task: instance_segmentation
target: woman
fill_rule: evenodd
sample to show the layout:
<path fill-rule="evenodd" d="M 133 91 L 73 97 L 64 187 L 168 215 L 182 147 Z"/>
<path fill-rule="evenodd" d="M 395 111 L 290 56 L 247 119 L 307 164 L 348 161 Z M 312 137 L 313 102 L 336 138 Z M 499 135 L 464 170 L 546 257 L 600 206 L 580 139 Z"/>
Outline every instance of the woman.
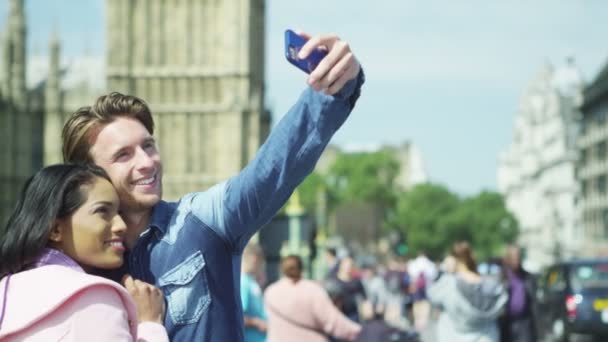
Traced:
<path fill-rule="evenodd" d="M 7 224 L 0 232 L 0 341 L 169 341 L 162 323 L 164 312 L 164 298 L 157 288 L 126 276 L 123 280 L 126 290 L 117 283 L 85 273 L 98 269 L 112 269 L 120 267 L 123 263 L 125 224 L 118 213 L 119 202 L 117 194 L 105 172 L 96 166 L 71 165 L 53 165 L 40 170 L 25 185 L 21 198 Z"/>
<path fill-rule="evenodd" d="M 323 342 L 328 341 L 328 335 L 350 341 L 355 340 L 361 329 L 359 325 L 351 321 L 336 308 L 326 292 L 319 284 L 302 278 L 303 265 L 299 256 L 291 255 L 283 259 L 281 266 L 284 277 L 268 287 L 264 295 L 266 312 L 268 316 L 267 342 L 279 342 L 286 341 Z"/>
<path fill-rule="evenodd" d="M 494 280 L 481 278 L 477 272 L 477 267 L 470 248 L 468 242 L 458 242 L 453 245 L 450 255 L 444 263 L 444 271 L 438 280 L 428 288 L 427 294 L 432 304 L 438 306 L 441 310 L 437 325 L 437 340 L 455 342 L 494 342 L 499 340 L 497 317 L 501 314 L 507 300 L 507 295 L 501 284 Z"/>
<path fill-rule="evenodd" d="M 354 260 L 350 257 L 344 257 L 340 262 L 335 280 L 340 290 L 340 295 L 341 311 L 350 319 L 358 323 L 360 322 L 359 311 L 359 304 L 363 302 L 366 298 L 365 290 L 361 280 L 359 278 L 353 277 L 353 273 L 355 270 L 355 265 Z"/>

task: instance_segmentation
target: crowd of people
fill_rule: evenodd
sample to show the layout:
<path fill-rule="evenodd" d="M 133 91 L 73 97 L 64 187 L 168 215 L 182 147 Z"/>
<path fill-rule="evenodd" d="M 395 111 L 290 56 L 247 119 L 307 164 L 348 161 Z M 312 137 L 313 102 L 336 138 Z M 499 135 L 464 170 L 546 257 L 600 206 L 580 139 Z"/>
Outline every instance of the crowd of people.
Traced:
<path fill-rule="evenodd" d="M 367 264 L 359 268 L 351 256 L 337 257 L 336 249 L 327 249 L 327 274 L 320 280 L 305 279 L 303 262 L 300 256 L 290 255 L 283 258 L 281 264 L 281 278 L 270 284 L 263 284 L 264 265 L 261 250 L 257 244 L 249 244 L 244 250 L 241 286 L 241 298 L 244 310 L 246 331 L 246 341 L 378 341 L 417 341 L 417 334 L 403 325 L 401 314 L 404 302 L 403 287 L 407 281 L 400 262 L 396 261 L 390 264 L 393 268 L 388 274 L 380 273 L 375 264 Z M 388 289 L 386 285 L 387 281 L 396 280 L 395 289 Z M 255 278 L 262 281 L 252 285 Z M 249 250 L 257 252 L 250 255 Z"/>
<path fill-rule="evenodd" d="M 325 259 L 327 274 L 319 282 L 303 279 L 302 261 L 297 255 L 285 257 L 281 266 L 283 277 L 273 284 L 269 284 L 263 294 L 256 288 L 262 313 L 256 317 L 265 321 L 256 327 L 260 337 L 249 341 L 419 341 L 426 330 L 433 330 L 434 341 L 464 341 L 527 342 L 536 341 L 533 300 L 535 291 L 534 278 L 522 268 L 520 249 L 513 245 L 507 245 L 503 256 L 488 269 L 487 265 L 477 265 L 471 245 L 464 240 L 454 243 L 441 262 L 433 262 L 423 252 L 409 260 L 403 257 L 390 257 L 382 261 L 378 260 L 355 262 L 355 257 L 347 254 L 340 257 L 334 248 L 327 249 Z M 244 308 L 250 306 L 248 296 L 242 296 Z"/>

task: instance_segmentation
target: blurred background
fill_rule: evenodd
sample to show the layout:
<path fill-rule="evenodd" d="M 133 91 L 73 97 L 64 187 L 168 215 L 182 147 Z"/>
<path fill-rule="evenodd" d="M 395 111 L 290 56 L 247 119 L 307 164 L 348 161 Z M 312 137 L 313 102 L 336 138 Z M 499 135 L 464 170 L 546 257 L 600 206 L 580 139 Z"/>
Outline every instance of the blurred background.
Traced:
<path fill-rule="evenodd" d="M 583 257 L 595 258 L 608 256 L 608 50 L 607 1 L 401 1 L 393 0 L 370 2 L 308 0 L 304 2 L 267 0 L 0 0 L 0 219 L 4 222 L 25 179 L 43 165 L 61 161 L 60 129 L 67 116 L 81 106 L 91 105 L 97 96 L 114 90 L 140 96 L 150 104 L 159 128 L 155 133 L 165 160 L 165 195 L 172 200 L 184 193 L 205 188 L 237 173 L 251 159 L 270 131 L 306 86 L 306 75 L 285 61 L 283 33 L 288 27 L 311 34 L 336 33 L 350 44 L 368 77 L 355 111 L 328 148 L 313 174 L 300 186 L 284 210 L 256 238 L 265 250 L 269 280 L 278 277 L 277 263 L 282 255 L 292 252 L 305 256 L 309 274 L 316 278 L 328 268 L 320 256 L 329 248 L 355 257 L 360 264 L 381 263 L 388 255 L 409 258 L 423 251 L 438 261 L 455 240 L 470 240 L 479 261 L 496 259 L 508 242 L 521 245 L 525 267 L 537 274 L 556 262 Z"/>

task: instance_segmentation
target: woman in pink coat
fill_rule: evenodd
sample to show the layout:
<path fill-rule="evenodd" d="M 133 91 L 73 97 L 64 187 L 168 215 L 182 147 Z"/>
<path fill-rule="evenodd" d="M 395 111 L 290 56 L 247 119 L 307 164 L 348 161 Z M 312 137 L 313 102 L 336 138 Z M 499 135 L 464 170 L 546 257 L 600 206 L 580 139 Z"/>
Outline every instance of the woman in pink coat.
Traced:
<path fill-rule="evenodd" d="M 302 278 L 302 262 L 299 256 L 292 255 L 286 257 L 282 262 L 281 266 L 284 277 L 267 288 L 265 294 L 265 306 L 268 317 L 267 334 L 267 342 L 280 342 L 284 341 L 299 342 L 327 342 L 329 335 L 349 341 L 354 341 L 361 330 L 361 326 L 350 320 L 336 308 L 325 290 L 318 283 Z"/>
<path fill-rule="evenodd" d="M 54 165 L 42 169 L 29 180 L 15 209 L 6 226 L 0 229 L 0 341 L 169 341 L 162 323 L 164 312 L 164 298 L 157 288 L 126 276 L 123 280 L 126 289 L 114 282 L 86 273 L 98 269 L 115 269 L 123 264 L 125 224 L 118 214 L 119 199 L 105 172 L 96 166 L 68 165 Z"/>

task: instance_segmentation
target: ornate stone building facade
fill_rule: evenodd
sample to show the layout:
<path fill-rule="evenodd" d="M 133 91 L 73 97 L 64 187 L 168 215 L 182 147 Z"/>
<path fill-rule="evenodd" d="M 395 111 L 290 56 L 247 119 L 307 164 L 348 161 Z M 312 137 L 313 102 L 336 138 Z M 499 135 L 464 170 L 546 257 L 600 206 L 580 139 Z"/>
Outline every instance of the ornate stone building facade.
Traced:
<path fill-rule="evenodd" d="M 264 110 L 264 0 L 191 1 L 169 0 L 107 0 L 107 73 L 108 89 L 136 95 L 146 100 L 151 107 L 157 127 L 155 132 L 164 161 L 164 197 L 175 200 L 180 194 L 205 188 L 239 172 L 253 156 L 269 132 L 270 114 Z"/>
<path fill-rule="evenodd" d="M 49 47 L 49 57 L 44 59 L 36 58 L 30 59 L 28 65 L 32 70 L 28 71 L 28 82 L 40 90 L 43 98 L 44 107 L 43 144 L 43 161 L 45 165 L 62 162 L 61 145 L 61 133 L 63 125 L 69 116 L 79 108 L 83 106 L 92 104 L 94 100 L 105 92 L 104 67 L 102 58 L 85 55 L 65 64 L 61 63 L 59 36 L 55 32 L 51 37 Z"/>
<path fill-rule="evenodd" d="M 22 185 L 30 174 L 40 166 L 41 152 L 40 132 L 42 123 L 41 114 L 41 107 L 38 96 L 26 88 L 26 26 L 23 0 L 11 0 L 9 7 L 9 16 L 2 33 L 1 47 L 0 94 L 0 224 L 4 223 L 8 214 L 13 207 Z"/>
<path fill-rule="evenodd" d="M 27 39 L 26 16 L 24 9 L 24 0 L 11 0 L 6 26 L 2 32 L 1 48 L 0 95 L 0 224 L 4 223 L 13 207 L 26 179 L 44 165 L 61 162 L 61 128 L 68 116 L 81 106 L 91 103 L 98 96 L 102 94 L 105 88 L 103 80 L 103 61 L 99 58 L 84 56 L 64 65 L 60 64 L 60 46 L 58 36 L 54 33 L 50 39 L 49 57 L 28 56 L 26 52 Z"/>
<path fill-rule="evenodd" d="M 509 148 L 499 157 L 498 174 L 498 189 L 505 197 L 507 206 L 517 218 L 520 224 L 520 232 L 519 243 L 525 248 L 527 256 L 527 266 L 532 270 L 537 270 L 557 259 L 577 255 L 580 251 L 579 247 L 584 238 L 581 234 L 577 206 L 578 186 L 575 176 L 577 154 L 576 143 L 580 121 L 580 113 L 577 107 L 581 104 L 583 83 L 582 78 L 571 59 L 566 66 L 556 69 L 548 64 L 544 65 L 531 83 L 523 96 L 516 116 L 513 141 Z"/>
<path fill-rule="evenodd" d="M 585 90 L 582 108 L 583 117 L 580 136 L 578 140 L 579 154 L 578 176 L 581 190 L 581 216 L 584 233 L 588 238 L 584 250 L 595 254 L 608 255 L 608 63 L 594 80 Z"/>
<path fill-rule="evenodd" d="M 23 0 L 10 0 L 10 10 L 1 45 L 0 96 L 0 223 L 5 221 L 26 178 L 43 165 L 61 162 L 61 128 L 68 116 L 82 106 L 91 105 L 98 96 L 114 90 L 139 96 L 149 102 L 156 122 L 156 135 L 162 152 L 165 170 L 164 197 L 175 200 L 179 194 L 206 188 L 237 173 L 253 156 L 269 132 L 271 115 L 264 108 L 264 34 L 265 4 L 263 0 L 190 1 L 168 0 L 106 0 L 107 17 L 107 66 L 101 58 L 83 56 L 70 62 L 61 62 L 59 36 L 53 35 L 50 40 L 48 58 L 27 58 L 26 53 L 26 24 Z"/>

